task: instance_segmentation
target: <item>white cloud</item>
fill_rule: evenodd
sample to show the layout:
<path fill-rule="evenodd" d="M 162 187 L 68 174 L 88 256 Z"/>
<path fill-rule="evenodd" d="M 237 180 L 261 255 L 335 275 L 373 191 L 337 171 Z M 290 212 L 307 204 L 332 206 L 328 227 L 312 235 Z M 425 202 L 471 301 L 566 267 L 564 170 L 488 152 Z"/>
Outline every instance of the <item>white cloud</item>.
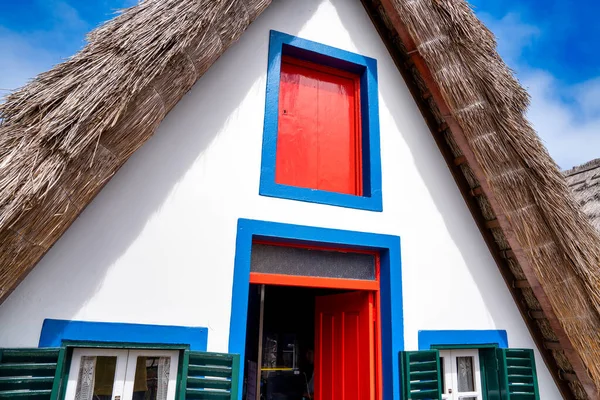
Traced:
<path fill-rule="evenodd" d="M 538 27 L 525 23 L 517 13 L 508 13 L 499 20 L 486 13 L 479 13 L 478 17 L 482 19 L 486 26 L 494 32 L 498 39 L 498 49 L 505 61 L 510 65 L 519 61 L 522 56 L 523 52 L 527 47 L 532 46 L 537 38 L 541 36 L 542 32 Z"/>
<path fill-rule="evenodd" d="M 566 169 L 600 157 L 600 116 L 598 112 L 600 105 L 598 94 L 600 87 L 597 79 L 574 87 L 562 85 L 555 77 L 545 71 L 533 70 L 526 74 L 523 80 L 524 85 L 532 96 L 532 102 L 528 116 L 552 155 L 562 169 Z M 573 97 L 569 100 L 571 93 Z"/>
<path fill-rule="evenodd" d="M 499 51 L 510 67 L 517 71 L 518 78 L 531 94 L 532 102 L 528 114 L 530 120 L 547 147 L 551 155 L 563 170 L 600 157 L 600 77 L 575 85 L 566 84 L 546 70 L 533 68 L 529 66 L 523 54 L 526 48 L 535 44 L 535 40 L 544 33 L 538 28 L 523 21 L 517 13 L 510 13 L 498 20 L 488 14 L 482 13 L 478 15 L 497 36 Z"/>

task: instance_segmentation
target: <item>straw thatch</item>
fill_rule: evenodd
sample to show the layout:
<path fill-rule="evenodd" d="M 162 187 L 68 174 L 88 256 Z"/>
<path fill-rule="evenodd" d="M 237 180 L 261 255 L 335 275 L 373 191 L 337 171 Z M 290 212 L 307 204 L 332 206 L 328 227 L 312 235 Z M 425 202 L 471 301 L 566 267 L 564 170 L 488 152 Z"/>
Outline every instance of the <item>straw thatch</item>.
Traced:
<path fill-rule="evenodd" d="M 497 54 L 495 38 L 475 16 L 466 1 L 396 0 L 393 4 L 416 44 L 419 52 L 429 67 L 453 118 L 458 122 L 477 161 L 483 170 L 488 184 L 500 207 L 499 212 L 506 216 L 515 236 L 551 303 L 553 310 L 596 384 L 600 388 L 600 238 L 573 201 L 561 173 L 525 117 L 530 98 Z"/>
<path fill-rule="evenodd" d="M 75 56 L 40 76 L 23 88 L 8 96 L 4 104 L 0 104 L 0 266 L 0 300 L 4 299 L 126 160 L 149 138 L 169 111 L 207 69 L 266 7 L 271 0 L 161 0 L 144 2 L 128 10 L 89 34 L 87 46 Z"/>
<path fill-rule="evenodd" d="M 563 172 L 569 187 L 576 201 L 587 216 L 596 230 L 600 231 L 600 159 L 596 159 Z"/>
<path fill-rule="evenodd" d="M 568 377 L 572 398 L 599 398 L 595 388 L 600 387 L 600 238 L 570 197 L 563 177 L 525 118 L 528 96 L 496 53 L 496 41 L 463 0 L 362 0 L 374 19 L 392 36 L 390 52 L 398 52 L 398 66 L 410 72 L 410 84 L 417 89 L 424 114 L 433 115 L 430 125 L 438 125 L 433 135 L 441 135 L 450 155 L 468 160 L 457 168 L 473 195 L 478 188 L 477 208 L 488 224 L 488 233 L 502 254 L 516 253 L 505 269 L 517 280 L 527 280 L 532 286 L 522 288 L 522 306 L 540 313 L 542 317 L 527 321 L 531 331 L 541 333 L 537 345 L 544 352 L 542 341 L 560 341 L 550 356 L 563 373 L 550 369 L 557 380 Z M 149 138 L 166 114 L 226 48 L 241 35 L 250 22 L 271 2 L 267 0 L 147 0 L 90 34 L 88 45 L 81 52 L 8 97 L 0 109 L 0 244 L 0 300 L 5 298 L 128 158 Z M 410 62 L 416 53 L 426 64 L 418 69 Z M 407 40 L 414 42 L 416 49 L 407 51 Z M 401 36 L 399 26 L 408 31 L 408 38 Z M 423 67 L 431 72 L 431 82 L 423 73 Z M 583 360 L 584 372 L 577 367 Z"/>

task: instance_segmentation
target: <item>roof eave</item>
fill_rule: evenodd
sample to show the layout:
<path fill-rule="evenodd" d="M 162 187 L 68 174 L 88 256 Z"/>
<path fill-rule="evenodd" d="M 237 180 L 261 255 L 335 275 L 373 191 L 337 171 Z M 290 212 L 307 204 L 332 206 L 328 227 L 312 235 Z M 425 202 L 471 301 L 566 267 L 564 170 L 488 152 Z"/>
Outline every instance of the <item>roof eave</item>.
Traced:
<path fill-rule="evenodd" d="M 580 381 L 590 399 L 596 398 L 597 390 L 582 361 L 565 332 L 555 314 L 543 288 L 526 258 L 520 245 L 516 239 L 509 221 L 499 210 L 501 209 L 482 169 L 477 161 L 461 127 L 453 117 L 427 64 L 419 52 L 411 35 L 392 4 L 392 0 L 361 0 L 387 46 L 393 56 L 394 47 L 386 33 L 386 24 L 379 20 L 377 8 L 382 7 L 404 47 L 405 53 L 400 55 L 406 62 L 393 57 L 411 90 L 414 98 L 423 114 L 471 213 L 490 250 L 516 304 L 558 388 L 565 399 L 575 399 L 575 395 L 569 386 L 569 382 Z M 559 340 L 557 344 L 549 344 L 536 324 L 521 292 L 523 287 L 532 289 L 542 308 L 536 316 L 546 318 Z M 561 372 L 551 351 L 556 346 L 563 350 L 573 367 L 575 375 Z M 485 196 L 492 207 L 496 216 L 496 220 L 485 220 L 477 203 L 474 199 L 477 196 Z M 511 246 L 511 252 L 501 251 L 496 244 L 491 233 L 492 228 L 502 230 Z M 505 261 L 512 256 L 521 266 L 527 278 L 527 283 L 518 282 Z M 412 78 L 404 63 L 411 63 L 420 74 L 427 87 L 427 93 L 420 90 L 417 85 L 411 84 Z M 481 186 L 474 191 L 469 185 L 459 167 L 463 164 L 468 164 Z M 441 136 L 444 131 L 451 134 L 462 153 L 460 159 L 456 158 Z M 427 103 L 428 98 L 433 99 L 444 119 L 442 125 L 433 117 Z"/>

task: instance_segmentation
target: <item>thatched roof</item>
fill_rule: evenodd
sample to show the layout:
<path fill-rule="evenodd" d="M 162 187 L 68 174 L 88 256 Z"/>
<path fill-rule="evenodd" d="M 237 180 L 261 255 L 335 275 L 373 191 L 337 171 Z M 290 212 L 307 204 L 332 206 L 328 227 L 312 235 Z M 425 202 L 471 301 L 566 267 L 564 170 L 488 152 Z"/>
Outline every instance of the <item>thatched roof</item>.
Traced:
<path fill-rule="evenodd" d="M 565 398 L 597 398 L 600 385 L 600 238 L 571 198 L 562 175 L 524 116 L 529 97 L 497 54 L 494 36 L 482 25 L 464 0 L 361 0 L 407 82 L 449 166 L 548 367 Z M 90 34 L 89 43 L 81 52 L 14 93 L 0 107 L 0 300 L 5 299 L 133 152 L 150 137 L 167 113 L 226 49 L 267 6 L 271 0 L 145 0 Z"/>
<path fill-rule="evenodd" d="M 600 159 L 596 159 L 563 172 L 569 187 L 576 201 L 587 216 L 596 230 L 600 231 Z"/>

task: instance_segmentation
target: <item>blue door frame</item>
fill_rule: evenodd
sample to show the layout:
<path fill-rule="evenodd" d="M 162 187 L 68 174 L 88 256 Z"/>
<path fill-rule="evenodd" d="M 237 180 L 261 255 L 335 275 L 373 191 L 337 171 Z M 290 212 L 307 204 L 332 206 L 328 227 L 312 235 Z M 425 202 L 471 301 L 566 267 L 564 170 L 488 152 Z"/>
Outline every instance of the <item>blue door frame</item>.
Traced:
<path fill-rule="evenodd" d="M 304 226 L 245 219 L 239 219 L 238 224 L 235 255 L 229 342 L 229 352 L 239 354 L 242 361 L 240 367 L 239 384 L 243 386 L 247 318 L 250 272 L 251 250 L 253 240 L 266 240 L 297 244 L 334 246 L 340 248 L 377 251 L 380 255 L 380 296 L 382 363 L 383 400 L 400 400 L 400 385 L 398 371 L 398 355 L 404 348 L 403 306 L 402 301 L 402 277 L 400 251 L 400 238 L 396 236 Z M 239 400 L 243 396 L 240 390 Z"/>

